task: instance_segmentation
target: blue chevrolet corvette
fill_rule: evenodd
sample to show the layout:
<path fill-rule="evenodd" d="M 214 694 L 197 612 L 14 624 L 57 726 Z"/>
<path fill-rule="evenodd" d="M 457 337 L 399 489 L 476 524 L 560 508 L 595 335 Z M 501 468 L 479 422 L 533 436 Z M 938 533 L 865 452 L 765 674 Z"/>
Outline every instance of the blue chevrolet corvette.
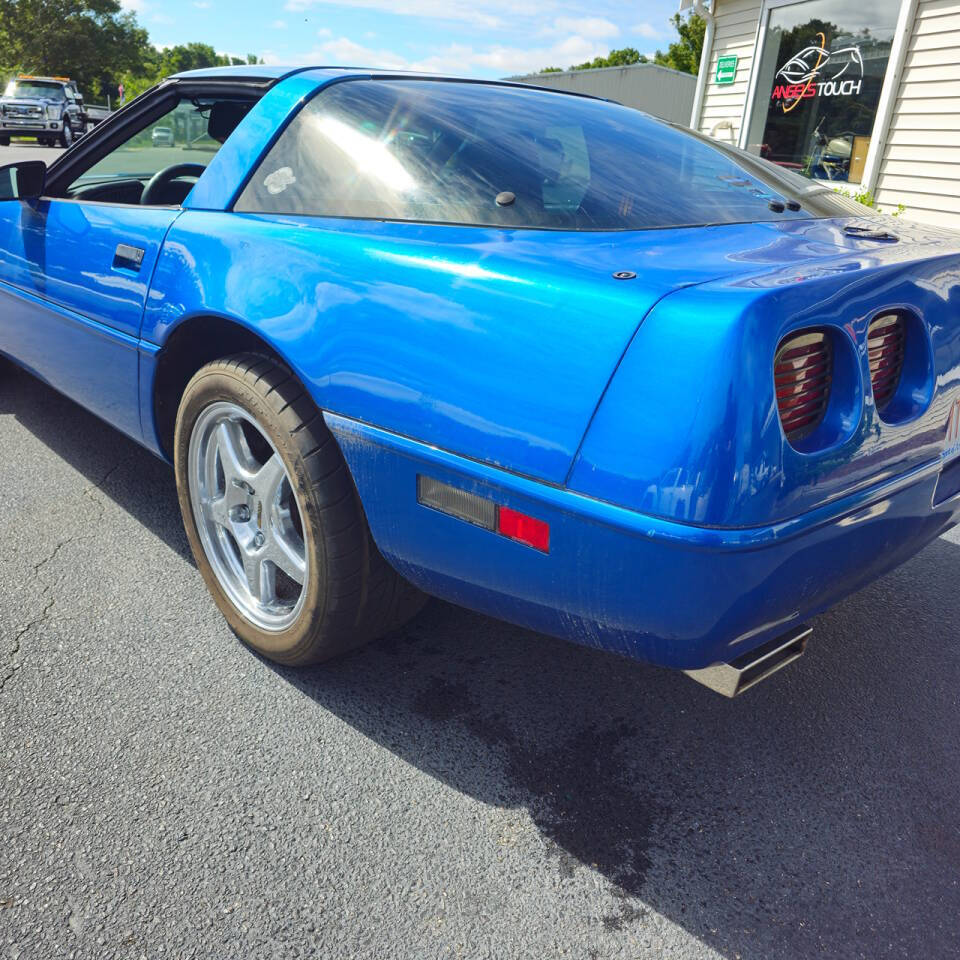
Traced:
<path fill-rule="evenodd" d="M 888 219 L 766 161 L 610 102 L 524 86 L 351 69 L 244 67 L 187 73 L 171 78 L 124 107 L 49 166 L 29 161 L 0 169 L 0 351 L 173 464 L 186 529 L 200 572 L 233 631 L 251 647 L 286 665 L 319 662 L 393 629 L 414 615 L 428 594 L 558 636 L 679 669 L 732 696 L 802 653 L 809 618 L 911 556 L 960 518 L 960 235 Z"/>

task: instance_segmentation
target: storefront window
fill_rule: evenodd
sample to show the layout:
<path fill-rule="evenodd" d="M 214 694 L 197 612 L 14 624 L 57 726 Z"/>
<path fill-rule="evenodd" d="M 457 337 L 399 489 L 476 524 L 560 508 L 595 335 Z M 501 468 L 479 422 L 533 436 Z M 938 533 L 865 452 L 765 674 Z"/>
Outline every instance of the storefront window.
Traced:
<path fill-rule="evenodd" d="M 851 4 L 845 0 L 809 0 L 771 9 L 763 39 L 756 92 L 748 131 L 747 150 L 811 178 L 860 183 L 900 9 L 900 0 L 876 0 L 871 4 Z"/>

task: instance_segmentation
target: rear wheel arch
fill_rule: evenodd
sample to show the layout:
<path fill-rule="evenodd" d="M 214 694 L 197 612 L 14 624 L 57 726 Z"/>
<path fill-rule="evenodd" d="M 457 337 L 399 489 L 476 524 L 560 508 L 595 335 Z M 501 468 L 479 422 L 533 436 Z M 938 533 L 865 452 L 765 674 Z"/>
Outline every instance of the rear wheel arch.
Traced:
<path fill-rule="evenodd" d="M 174 458 L 176 421 L 182 398 L 191 379 L 206 365 L 238 354 L 255 354 L 271 360 L 289 372 L 316 408 L 322 419 L 323 409 L 310 394 L 294 365 L 287 361 L 276 348 L 258 333 L 239 321 L 215 314 L 204 314 L 183 318 L 168 334 L 156 357 L 152 388 L 152 405 L 153 425 L 160 452 L 172 463 Z M 353 482 L 350 466 L 343 457 L 345 469 Z M 333 442 L 340 451 L 339 439 L 333 435 Z M 362 505 L 362 499 L 357 491 L 357 496 Z"/>
<path fill-rule="evenodd" d="M 225 357 L 242 353 L 256 353 L 275 361 L 296 375 L 292 367 L 267 340 L 240 322 L 216 315 L 201 315 L 184 318 L 170 333 L 157 355 L 152 394 L 154 424 L 162 453 L 172 461 L 174 446 L 174 435 L 177 412 L 184 392 L 192 377 L 206 364 Z"/>

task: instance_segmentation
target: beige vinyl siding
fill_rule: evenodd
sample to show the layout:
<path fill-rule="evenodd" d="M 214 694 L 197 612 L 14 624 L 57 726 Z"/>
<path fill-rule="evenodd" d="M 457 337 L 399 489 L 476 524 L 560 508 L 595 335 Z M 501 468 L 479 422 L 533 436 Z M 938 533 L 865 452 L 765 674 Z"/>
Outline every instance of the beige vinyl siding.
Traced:
<path fill-rule="evenodd" d="M 883 209 L 889 210 L 902 203 L 907 209 L 906 216 L 924 222 L 960 228 L 960 0 L 921 0 L 918 7 L 875 189 L 876 199 Z"/>
<path fill-rule="evenodd" d="M 714 131 L 716 136 L 724 141 L 736 143 L 739 138 L 747 97 L 761 7 L 759 0 L 717 0 L 715 14 L 716 25 L 699 120 L 697 126 L 700 131 L 709 135 Z M 735 83 L 719 85 L 715 82 L 718 57 L 736 54 L 738 61 Z M 732 129 L 718 129 L 718 125 L 726 121 L 732 124 Z"/>

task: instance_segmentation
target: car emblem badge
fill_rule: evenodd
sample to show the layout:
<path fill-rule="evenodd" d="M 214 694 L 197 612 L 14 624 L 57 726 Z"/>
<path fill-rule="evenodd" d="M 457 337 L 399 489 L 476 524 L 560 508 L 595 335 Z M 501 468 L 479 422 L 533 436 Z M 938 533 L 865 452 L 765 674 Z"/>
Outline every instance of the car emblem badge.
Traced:
<path fill-rule="evenodd" d="M 943 453 L 943 459 L 948 459 L 960 453 L 960 399 L 956 399 L 951 407 L 946 426 L 946 434 Z"/>

